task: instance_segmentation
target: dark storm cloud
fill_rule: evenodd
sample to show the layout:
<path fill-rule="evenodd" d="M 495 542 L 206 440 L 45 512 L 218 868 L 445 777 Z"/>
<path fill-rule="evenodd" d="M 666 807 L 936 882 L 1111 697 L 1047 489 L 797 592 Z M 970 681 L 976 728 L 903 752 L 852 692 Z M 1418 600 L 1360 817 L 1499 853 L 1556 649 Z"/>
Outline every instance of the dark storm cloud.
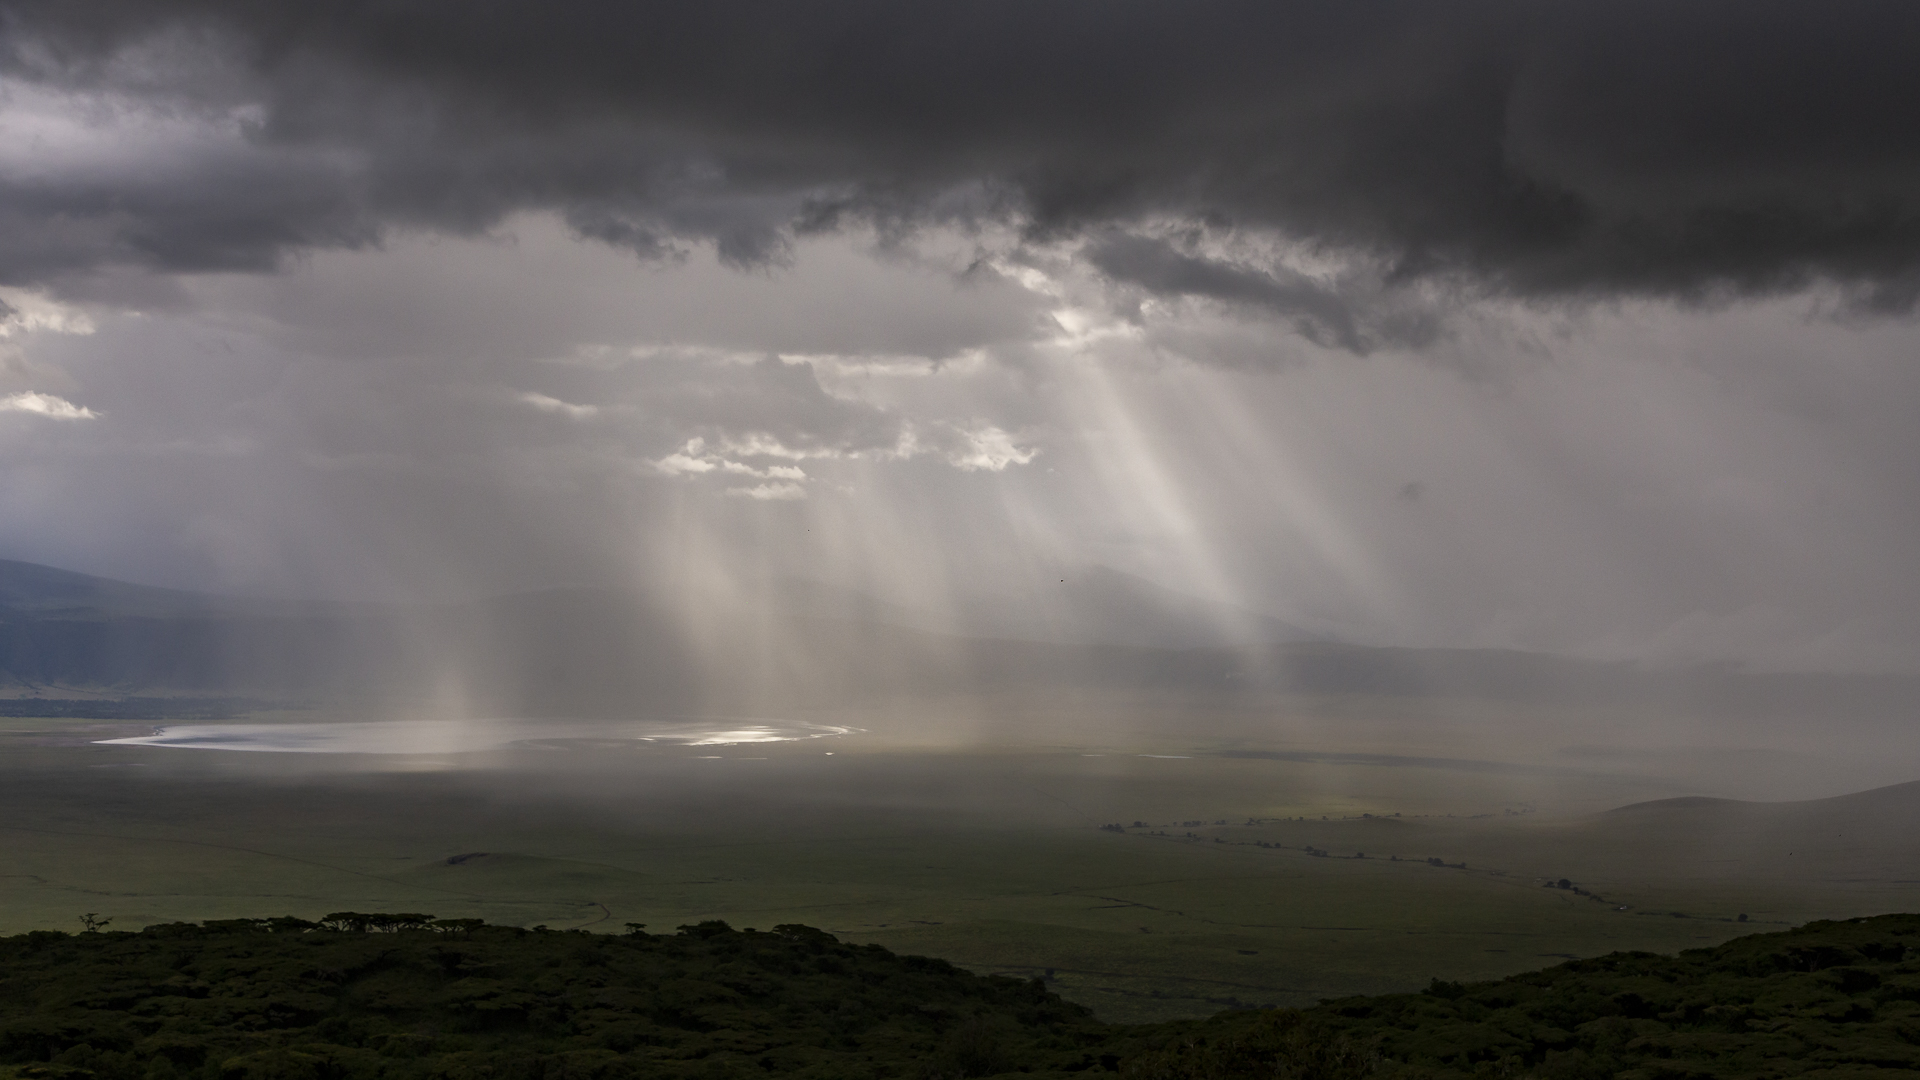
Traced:
<path fill-rule="evenodd" d="M 12 0 L 4 9 L 5 69 L 24 84 L 118 93 L 217 118 L 249 102 L 261 110 L 236 128 L 245 156 L 209 152 L 162 176 L 127 168 L 79 182 L 15 169 L 0 181 L 0 273 L 17 282 L 118 261 L 168 268 L 257 267 L 302 246 L 366 244 L 394 225 L 477 230 L 520 208 L 558 209 L 578 232 L 656 259 L 703 241 L 737 267 L 780 262 L 794 232 L 861 220 L 897 230 L 937 217 L 1014 220 L 1036 238 L 1108 237 L 1093 252 L 1106 272 L 1138 286 L 1274 310 L 1334 344 L 1361 349 L 1377 334 L 1337 291 L 1121 236 L 1169 220 L 1269 233 L 1372 266 L 1382 282 L 1443 281 L 1471 291 L 1528 296 L 1653 295 L 1691 300 L 1839 283 L 1862 309 L 1911 310 L 1920 282 L 1920 7 L 1894 2 L 1349 3 L 1093 0 L 908 3 L 855 0 L 720 0 L 703 4 L 143 1 L 137 3 Z"/>
<path fill-rule="evenodd" d="M 1301 335 L 1320 345 L 1364 354 L 1382 345 L 1424 345 L 1440 333 L 1436 315 L 1398 302 L 1374 275 L 1352 275 L 1330 282 L 1284 267 L 1265 267 L 1186 251 L 1170 240 L 1115 231 L 1092 239 L 1083 252 L 1089 263 L 1113 282 L 1135 285 L 1162 296 L 1201 297 L 1287 319 Z"/>

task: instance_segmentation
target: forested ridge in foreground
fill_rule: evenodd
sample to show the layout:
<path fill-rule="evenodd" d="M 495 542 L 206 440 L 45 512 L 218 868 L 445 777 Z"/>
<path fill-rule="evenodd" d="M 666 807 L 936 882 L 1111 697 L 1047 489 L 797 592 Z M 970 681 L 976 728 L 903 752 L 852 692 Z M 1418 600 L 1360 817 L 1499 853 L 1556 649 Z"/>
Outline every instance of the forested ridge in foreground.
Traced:
<path fill-rule="evenodd" d="M 136 933 L 39 931 L 0 941 L 0 1075 L 57 1080 L 465 1080 L 599 1080 L 773 1076 L 830 1078 L 1120 1075 L 1144 1080 L 1255 1077 L 1318 1078 L 1492 1076 L 1673 1078 L 1908 1075 L 1920 1069 L 1920 915 L 1889 915 L 1749 937 L 1674 957 L 1624 952 L 1472 986 L 1435 981 L 1425 992 L 1332 1000 L 1308 1010 L 1236 1011 L 1205 1020 L 1127 1027 L 1104 1024 L 1034 981 L 977 976 L 942 961 L 849 944 L 802 925 L 740 931 L 709 921 L 669 935 L 604 935 L 486 926 L 471 920 L 341 914 L 318 924 L 290 918 L 160 925 Z"/>

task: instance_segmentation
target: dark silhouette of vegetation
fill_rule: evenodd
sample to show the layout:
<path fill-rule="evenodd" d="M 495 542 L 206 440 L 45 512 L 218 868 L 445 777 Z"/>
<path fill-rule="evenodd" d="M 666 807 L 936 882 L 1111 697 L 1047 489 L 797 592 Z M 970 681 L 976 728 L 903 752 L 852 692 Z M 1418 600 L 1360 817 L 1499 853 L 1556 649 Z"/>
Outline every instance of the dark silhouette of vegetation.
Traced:
<path fill-rule="evenodd" d="M 1396 1078 L 1532 1077 L 1541 1080 L 1782 1077 L 1808 1075 L 1859 1077 L 1913 1075 L 1920 1071 L 1920 915 L 1893 915 L 1814 924 L 1784 933 L 1755 935 L 1674 956 L 1620 952 L 1487 983 L 1463 984 L 1435 979 L 1424 992 L 1333 1000 L 1299 1015 L 1330 1054 L 1345 1039 L 1350 1064 L 1356 1052 L 1377 1055 L 1377 1076 Z M 1215 1045 L 1254 1037 L 1270 1013 L 1227 1013 L 1207 1021 L 1164 1024 L 1169 1043 Z M 1163 1072 L 1164 1076 L 1334 1076 L 1284 1062 L 1270 1071 Z"/>
<path fill-rule="evenodd" d="M 842 943 L 824 932 L 798 925 L 755 933 L 710 920 L 667 935 L 532 931 L 413 913 L 335 912 L 320 919 L 235 919 L 73 935 L 46 930 L 0 940 L 0 1075 L 57 1080 L 618 1080 L 625 1078 L 983 1076 L 1018 1068 L 1056 1074 L 1085 1069 L 1111 1031 L 1034 981 L 976 976 L 941 961 Z"/>
<path fill-rule="evenodd" d="M 1359 1080 L 1376 1075 L 1380 1064 L 1377 1054 L 1365 1040 L 1327 1029 L 1324 1024 L 1296 1010 L 1264 1010 L 1226 1030 L 1190 1029 L 1168 1038 L 1153 1039 L 1150 1047 L 1125 1057 L 1109 1055 L 1113 1070 L 1130 1080 L 1211 1080 L 1215 1078 L 1284 1078 L 1288 1080 Z"/>
<path fill-rule="evenodd" d="M 1037 981 L 972 975 L 943 961 L 848 944 L 806 925 L 740 931 L 715 920 L 681 927 L 675 935 L 539 932 L 421 914 L 336 912 L 321 919 L 233 919 L 110 932 L 95 913 L 87 933 L 40 931 L 0 940 L 0 1077 L 28 1080 L 534 1080 L 769 1077 L 936 1080 L 1012 1075 L 1034 1078 L 1113 1074 L 1131 1080 L 1433 1080 L 1490 1076 L 1556 1079 L 1905 1075 L 1920 1071 L 1920 915 L 1813 924 L 1672 956 L 1621 952 L 1484 984 L 1433 980 L 1424 992 L 1338 999 L 1309 1010 L 1241 1010 L 1198 1021 L 1127 1027 L 1102 1024 Z"/>

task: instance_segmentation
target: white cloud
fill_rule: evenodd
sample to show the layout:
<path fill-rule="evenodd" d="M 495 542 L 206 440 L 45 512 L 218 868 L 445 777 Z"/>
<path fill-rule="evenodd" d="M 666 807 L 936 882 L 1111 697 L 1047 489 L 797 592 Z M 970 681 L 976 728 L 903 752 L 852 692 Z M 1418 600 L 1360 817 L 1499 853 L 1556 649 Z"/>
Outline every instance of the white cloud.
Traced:
<path fill-rule="evenodd" d="M 822 446 L 810 448 L 796 448 L 788 446 L 779 439 L 765 432 L 752 432 L 737 438 L 726 438 L 723 448 L 730 453 L 743 456 L 777 457 L 792 460 L 800 460 L 810 457 L 836 458 L 846 456 L 844 450 L 834 446 Z"/>
<path fill-rule="evenodd" d="M 519 395 L 519 400 L 544 412 L 563 415 L 575 420 L 584 420 L 596 415 L 600 410 L 599 406 L 574 404 L 536 392 L 526 392 Z"/>
<path fill-rule="evenodd" d="M 749 488 L 728 488 L 728 494 L 766 501 L 780 501 L 797 500 L 806 498 L 806 490 L 798 484 L 790 482 L 768 482 Z"/>
<path fill-rule="evenodd" d="M 1038 454 L 1037 449 L 1017 446 L 1011 435 L 1000 428 L 988 425 L 971 431 L 960 431 L 965 446 L 947 454 L 947 460 L 953 465 L 965 471 L 985 470 L 999 472 L 1014 464 L 1026 465 Z"/>
<path fill-rule="evenodd" d="M 912 354 L 812 353 L 801 354 L 781 353 L 778 358 L 786 364 L 808 363 L 817 373 L 839 379 L 870 377 L 924 379 L 946 374 L 978 374 L 989 370 L 996 362 L 991 353 L 985 348 L 968 348 L 945 357 Z"/>
<path fill-rule="evenodd" d="M 721 467 L 713 462 L 681 453 L 675 453 L 655 461 L 655 466 L 669 475 L 703 474 Z"/>
<path fill-rule="evenodd" d="M 796 482 L 803 482 L 809 479 L 804 470 L 796 466 L 775 464 L 762 469 L 708 450 L 704 437 L 694 437 L 679 451 L 657 460 L 653 464 L 668 475 L 696 475 L 717 471 L 728 474 L 785 482 L 748 489 L 730 489 L 730 493 L 747 494 L 755 498 L 796 498 L 801 496 L 784 492 L 788 488 L 797 488 Z M 751 452 L 769 456 L 763 446 Z M 734 451 L 729 443 L 724 449 Z M 776 493 L 759 494 L 763 490 Z"/>
<path fill-rule="evenodd" d="M 16 412 L 34 414 L 53 419 L 68 420 L 95 419 L 100 415 L 87 407 L 78 406 L 65 399 L 52 395 L 29 391 L 11 394 L 0 398 L 0 412 Z"/>
<path fill-rule="evenodd" d="M 35 330 L 66 334 L 89 335 L 95 332 L 95 324 L 86 312 L 76 307 L 54 301 L 38 293 L 17 288 L 0 288 L 0 338 Z"/>
<path fill-rule="evenodd" d="M 813 480 L 799 465 L 777 464 L 756 465 L 739 459 L 834 460 L 866 459 L 900 461 L 930 454 L 963 471 L 1001 472 L 1013 465 L 1026 465 L 1038 455 L 1038 449 L 1019 445 L 1011 434 L 993 424 L 969 428 L 942 422 L 934 425 L 923 436 L 911 425 L 903 426 L 895 446 L 849 450 L 828 445 L 794 449 L 767 433 L 757 432 L 740 437 L 722 436 L 716 448 L 710 448 L 704 438 L 692 438 L 683 449 L 653 462 L 654 466 L 670 475 L 694 475 L 716 472 L 780 482 L 749 488 L 729 489 L 729 493 L 759 498 L 798 498 L 797 484 Z"/>

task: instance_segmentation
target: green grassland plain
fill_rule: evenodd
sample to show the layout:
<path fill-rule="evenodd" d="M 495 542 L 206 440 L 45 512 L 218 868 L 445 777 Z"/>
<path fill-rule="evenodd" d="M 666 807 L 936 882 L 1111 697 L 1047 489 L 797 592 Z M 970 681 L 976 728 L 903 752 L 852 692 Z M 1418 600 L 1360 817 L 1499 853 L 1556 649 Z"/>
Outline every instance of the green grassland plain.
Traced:
<path fill-rule="evenodd" d="M 1133 745 L 1031 745 L 995 750 L 898 745 L 868 738 L 767 746 L 500 753 L 450 758 L 264 754 L 95 745 L 122 730 L 88 722 L 11 720 L 0 733 L 0 932 L 77 927 L 77 915 L 95 911 L 122 929 L 163 921 L 353 910 L 418 911 L 504 923 L 617 931 L 633 921 L 661 930 L 710 918 L 758 928 L 794 922 L 987 971 L 1039 977 L 1109 1019 L 1140 1021 L 1420 987 L 1431 977 L 1481 980 L 1619 949 L 1670 951 L 1815 919 L 1914 909 L 1920 877 L 1903 846 L 1905 804 L 1877 808 L 1889 835 L 1822 839 L 1682 803 L 1620 817 L 1598 810 L 1688 793 L 1672 779 L 1547 765 L 1154 739 Z"/>

